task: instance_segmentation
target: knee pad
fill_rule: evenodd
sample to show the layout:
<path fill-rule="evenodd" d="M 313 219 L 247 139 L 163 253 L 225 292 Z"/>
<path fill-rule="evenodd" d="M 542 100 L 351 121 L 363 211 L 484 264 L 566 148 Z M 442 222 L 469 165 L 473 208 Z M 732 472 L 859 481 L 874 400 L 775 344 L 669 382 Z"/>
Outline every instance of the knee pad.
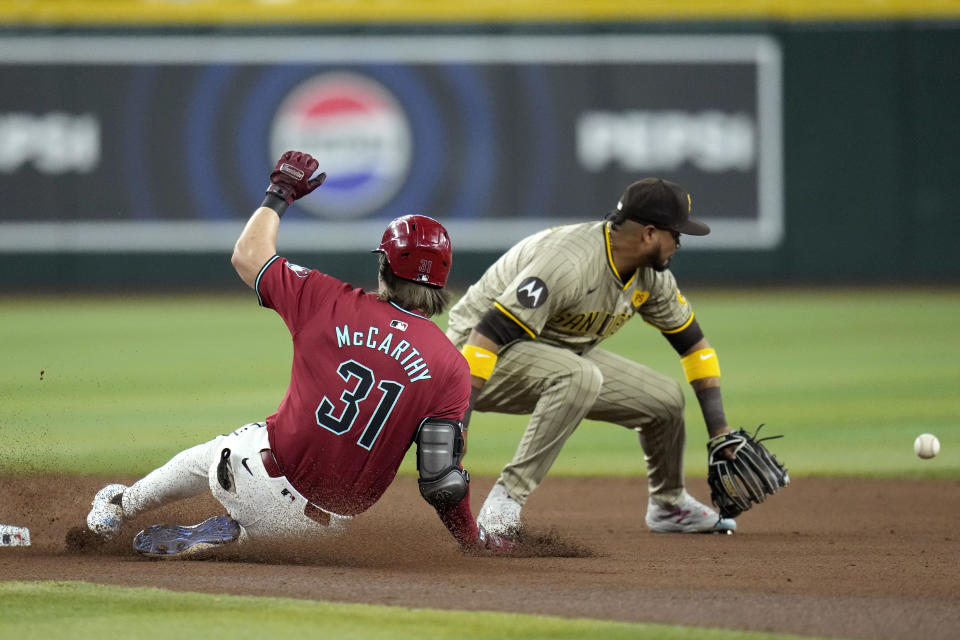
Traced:
<path fill-rule="evenodd" d="M 422 497 L 437 509 L 451 507 L 459 503 L 467 494 L 470 475 L 459 466 L 463 455 L 464 445 L 460 423 L 452 420 L 430 418 L 424 422 L 417 435 L 417 467 L 419 475 L 419 487 Z"/>

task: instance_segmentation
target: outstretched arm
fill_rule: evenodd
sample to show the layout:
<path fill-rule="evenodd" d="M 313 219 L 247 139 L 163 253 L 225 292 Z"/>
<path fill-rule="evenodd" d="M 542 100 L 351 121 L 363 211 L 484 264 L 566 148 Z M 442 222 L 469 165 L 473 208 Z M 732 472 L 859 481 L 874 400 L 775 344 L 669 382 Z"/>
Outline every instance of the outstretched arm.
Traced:
<path fill-rule="evenodd" d="M 472 544 L 478 538 L 478 530 L 469 504 L 469 474 L 460 466 L 464 448 L 461 423 L 452 419 L 428 418 L 421 425 L 416 437 L 417 451 L 417 466 L 420 492 L 425 501 L 434 507 L 446 527 L 462 547 Z"/>
<path fill-rule="evenodd" d="M 493 372 L 500 351 L 503 346 L 518 340 L 530 338 L 534 335 L 495 307 L 488 311 L 471 333 L 461 351 L 469 364 L 471 375 L 471 392 L 469 409 L 463 419 L 464 429 L 467 427 L 477 398 Z"/>
<path fill-rule="evenodd" d="M 420 492 L 425 501 L 434 507 L 443 524 L 457 541 L 461 549 L 467 551 L 480 551 L 511 552 L 514 547 L 514 542 L 497 535 L 489 534 L 477 525 L 470 506 L 469 475 L 463 468 L 461 462 L 464 452 L 463 428 L 461 422 L 447 419 L 429 418 L 421 425 L 416 438 L 417 450 L 417 464 Z"/>
<path fill-rule="evenodd" d="M 461 351 L 467 360 L 471 371 L 471 388 L 470 403 L 463 420 L 464 430 L 464 438 L 466 438 L 466 432 L 476 400 L 493 371 L 501 345 L 474 329 Z"/>
<path fill-rule="evenodd" d="M 248 221 L 235 246 L 231 261 L 238 274 L 247 285 L 254 289 L 257 276 L 265 263 L 276 254 L 277 237 L 280 219 L 289 205 L 322 185 L 326 177 L 325 172 L 311 178 L 318 167 L 318 162 L 308 154 L 295 151 L 287 151 L 281 156 L 272 172 L 264 201 Z"/>
<path fill-rule="evenodd" d="M 682 363 L 687 378 L 693 388 L 701 408 L 707 430 L 711 440 L 732 433 L 725 416 L 720 385 L 720 371 L 717 355 L 704 336 L 703 336 L 682 355 Z M 727 447 L 717 450 L 715 456 L 722 459 L 731 460 L 736 458 L 735 447 Z"/>
<path fill-rule="evenodd" d="M 253 289 L 258 274 L 265 263 L 276 254 L 277 239 L 280 217 L 275 210 L 266 206 L 261 206 L 252 214 L 235 245 L 231 261 L 233 266 L 244 283 Z"/>
<path fill-rule="evenodd" d="M 697 321 L 691 318 L 690 322 L 681 330 L 663 332 L 664 336 L 680 355 L 686 378 L 691 385 L 697 397 L 710 438 L 724 435 L 732 432 L 728 424 L 724 413 L 720 383 L 720 371 L 717 354 L 706 339 Z M 731 447 L 718 452 L 719 456 L 726 459 L 733 459 L 736 455 Z"/>
<path fill-rule="evenodd" d="M 720 385 L 720 372 L 716 353 L 705 338 L 701 338 L 682 355 L 683 366 L 688 379 L 698 399 L 709 436 L 712 437 L 731 432 L 727 423 L 723 407 Z"/>

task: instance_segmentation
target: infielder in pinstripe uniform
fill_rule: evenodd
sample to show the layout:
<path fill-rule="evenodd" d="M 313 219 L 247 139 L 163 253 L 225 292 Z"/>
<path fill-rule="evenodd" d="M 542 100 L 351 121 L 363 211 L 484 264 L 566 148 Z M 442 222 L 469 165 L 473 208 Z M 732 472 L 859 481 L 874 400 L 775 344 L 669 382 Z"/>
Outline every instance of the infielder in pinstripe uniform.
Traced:
<path fill-rule="evenodd" d="M 732 532 L 737 524 L 697 501 L 684 488 L 683 455 L 685 440 L 683 392 L 676 380 L 598 346 L 636 314 L 658 329 L 682 358 L 683 367 L 699 401 L 710 437 L 729 431 L 722 404 L 718 360 L 668 267 L 683 234 L 707 235 L 710 227 L 690 217 L 690 197 L 679 185 L 651 177 L 631 184 L 606 220 L 554 227 L 522 240 L 499 258 L 450 311 L 447 335 L 466 356 L 472 372 L 472 409 L 532 416 L 512 460 L 503 469 L 477 519 L 488 530 L 506 535 L 521 529 L 520 508 L 545 477 L 567 439 L 584 418 L 614 423 L 637 431 L 646 460 L 649 485 L 646 525 L 659 532 Z"/>

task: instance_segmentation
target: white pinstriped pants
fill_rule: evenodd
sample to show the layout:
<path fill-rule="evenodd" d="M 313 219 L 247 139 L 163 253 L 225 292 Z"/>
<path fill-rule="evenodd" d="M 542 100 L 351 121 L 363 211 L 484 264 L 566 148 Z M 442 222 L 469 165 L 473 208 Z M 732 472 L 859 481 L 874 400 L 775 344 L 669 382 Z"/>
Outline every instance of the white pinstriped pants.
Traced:
<path fill-rule="evenodd" d="M 263 465 L 259 451 L 270 447 L 265 423 L 249 423 L 228 434 L 218 436 L 209 441 L 182 451 L 165 464 L 130 486 L 124 493 L 123 508 L 126 516 L 131 517 L 169 503 L 210 492 L 242 527 L 245 536 L 252 538 L 296 538 L 309 535 L 340 535 L 352 517 L 330 514 L 330 523 L 323 527 L 303 513 L 307 500 L 282 476 L 271 478 Z M 217 470 L 223 449 L 230 449 L 233 491 L 226 491 L 218 482 Z"/>
<path fill-rule="evenodd" d="M 504 467 L 498 480 L 516 501 L 523 504 L 545 477 L 568 438 L 584 418 L 609 422 L 637 430 L 646 461 L 650 498 L 662 505 L 674 504 L 684 491 L 683 460 L 685 441 L 684 410 L 685 400 L 678 382 L 645 366 L 606 350 L 596 348 L 582 356 L 563 348 L 536 341 L 522 341 L 512 345 L 500 355 L 493 373 L 476 402 L 476 411 L 532 415 L 511 462 Z"/>

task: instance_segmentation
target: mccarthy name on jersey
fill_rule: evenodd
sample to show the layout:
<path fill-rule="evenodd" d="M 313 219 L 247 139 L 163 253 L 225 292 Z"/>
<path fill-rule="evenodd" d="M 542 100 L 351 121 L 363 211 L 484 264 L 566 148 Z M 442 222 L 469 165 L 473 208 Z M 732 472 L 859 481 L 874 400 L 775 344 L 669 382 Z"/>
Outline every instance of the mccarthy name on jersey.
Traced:
<path fill-rule="evenodd" d="M 381 337 L 381 327 L 372 326 L 359 330 L 351 330 L 349 325 L 345 324 L 341 327 L 335 327 L 338 348 L 352 347 L 364 347 L 381 352 L 400 363 L 411 382 L 431 379 L 430 370 L 426 362 L 421 356 L 421 352 L 405 339 L 398 339 L 394 345 L 395 336 L 392 331 Z"/>

